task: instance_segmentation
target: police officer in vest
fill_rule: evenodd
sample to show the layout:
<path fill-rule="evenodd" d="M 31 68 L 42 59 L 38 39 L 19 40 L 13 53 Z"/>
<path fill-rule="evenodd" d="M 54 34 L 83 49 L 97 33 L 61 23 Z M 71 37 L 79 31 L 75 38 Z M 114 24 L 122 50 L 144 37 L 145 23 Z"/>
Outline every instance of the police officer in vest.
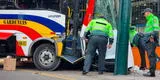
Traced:
<path fill-rule="evenodd" d="M 144 45 L 146 52 L 147 50 L 150 65 L 149 72 L 148 72 L 145 74 L 142 75 L 146 76 L 155 77 L 156 63 L 156 55 L 155 51 L 156 47 L 158 44 L 159 39 L 158 36 L 159 38 L 158 31 L 160 30 L 159 26 L 159 22 L 158 17 L 157 17 L 153 14 L 152 13 L 152 9 L 148 8 L 147 8 L 141 13 L 143 13 L 147 21 L 146 26 L 144 30 L 144 39 L 145 45 Z"/>
<path fill-rule="evenodd" d="M 145 55 L 145 49 L 143 45 L 144 45 L 143 40 L 144 42 L 143 36 L 144 34 L 143 33 L 139 33 L 137 32 L 135 27 L 133 26 L 131 26 L 129 31 L 129 35 L 131 44 L 131 46 L 137 46 L 139 51 L 141 60 L 141 64 L 139 69 L 141 70 L 145 70 L 146 66 Z"/>
<path fill-rule="evenodd" d="M 110 48 L 112 47 L 113 39 L 113 34 L 112 25 L 106 20 L 104 16 L 100 15 L 99 18 L 91 20 L 87 27 L 85 31 L 85 34 L 86 38 L 88 41 L 87 49 L 84 63 L 83 70 L 82 74 L 85 75 L 89 72 L 93 57 L 95 56 L 96 52 L 97 49 L 98 51 L 98 74 L 103 74 L 103 72 L 105 68 L 105 56 L 107 47 Z M 108 39 L 109 41 L 109 45 L 107 45 L 108 43 Z"/>

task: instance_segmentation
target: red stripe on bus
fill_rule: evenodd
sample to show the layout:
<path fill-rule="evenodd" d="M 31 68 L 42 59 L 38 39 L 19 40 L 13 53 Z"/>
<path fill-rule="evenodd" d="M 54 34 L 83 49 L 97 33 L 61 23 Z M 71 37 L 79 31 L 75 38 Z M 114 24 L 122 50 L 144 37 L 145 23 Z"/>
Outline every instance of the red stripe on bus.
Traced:
<path fill-rule="evenodd" d="M 39 33 L 32 29 L 25 26 L 17 25 L 0 25 L 0 30 L 16 30 L 22 32 L 32 39 L 33 40 L 37 39 L 38 38 L 42 36 L 39 34 Z"/>
<path fill-rule="evenodd" d="M 13 35 L 13 33 L 1 32 L 0 33 L 0 39 L 2 40 L 6 40 Z"/>
<path fill-rule="evenodd" d="M 16 40 L 16 56 L 25 56 L 25 55 L 22 48 L 18 43 Z"/>

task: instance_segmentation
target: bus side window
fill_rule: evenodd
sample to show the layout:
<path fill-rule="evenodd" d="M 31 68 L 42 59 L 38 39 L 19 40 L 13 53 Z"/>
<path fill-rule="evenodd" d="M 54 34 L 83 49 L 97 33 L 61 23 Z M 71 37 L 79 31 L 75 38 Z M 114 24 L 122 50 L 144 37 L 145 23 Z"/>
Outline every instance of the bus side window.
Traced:
<path fill-rule="evenodd" d="M 17 9 L 17 8 L 14 3 L 15 2 L 7 1 L 2 0 L 1 2 L 0 0 L 0 9 Z"/>
<path fill-rule="evenodd" d="M 37 7 L 37 3 L 36 0 L 17 0 L 17 5 L 18 5 L 20 9 L 35 9 Z"/>

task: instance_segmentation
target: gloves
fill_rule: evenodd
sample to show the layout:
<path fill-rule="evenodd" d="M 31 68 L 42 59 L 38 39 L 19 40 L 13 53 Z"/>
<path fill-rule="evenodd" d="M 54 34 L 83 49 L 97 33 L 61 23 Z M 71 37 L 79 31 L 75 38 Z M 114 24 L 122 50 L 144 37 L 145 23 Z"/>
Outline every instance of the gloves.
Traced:
<path fill-rule="evenodd" d="M 84 33 L 85 38 L 88 39 L 89 39 L 90 31 L 88 31 Z"/>
<path fill-rule="evenodd" d="M 113 38 L 109 38 L 109 44 L 112 44 L 114 40 Z"/>

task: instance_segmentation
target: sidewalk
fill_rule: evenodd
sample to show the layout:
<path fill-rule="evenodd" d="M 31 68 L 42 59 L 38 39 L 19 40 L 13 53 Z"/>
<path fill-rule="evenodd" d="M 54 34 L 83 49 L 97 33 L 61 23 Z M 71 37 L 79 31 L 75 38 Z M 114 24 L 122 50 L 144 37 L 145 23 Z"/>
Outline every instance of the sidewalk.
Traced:
<path fill-rule="evenodd" d="M 135 71 L 130 74 L 126 75 L 115 75 L 112 73 L 106 72 L 102 75 L 98 75 L 97 71 L 92 71 L 87 74 L 88 75 L 83 75 L 81 74 L 82 72 L 78 70 L 64 70 L 60 71 L 59 70 L 55 71 L 48 72 L 44 71 L 36 71 L 36 75 L 37 74 L 42 76 L 51 77 L 56 78 L 54 77 L 64 80 L 160 80 L 160 71 L 156 71 L 156 77 L 147 77 L 143 76 L 143 73 L 147 72 L 148 70 L 143 71 L 141 70 Z M 35 73 L 35 71 L 30 70 L 28 71 L 25 70 L 24 72 L 30 72 Z"/>
<path fill-rule="evenodd" d="M 157 70 L 156 73 L 156 77 L 147 77 L 143 76 L 143 72 L 144 73 L 148 72 L 148 70 L 143 71 L 138 68 L 139 67 L 134 67 L 133 71 L 132 69 L 131 72 L 131 73 L 127 75 L 115 75 L 112 73 L 108 72 L 104 72 L 104 74 L 99 76 L 97 71 L 91 71 L 86 75 L 82 75 L 82 71 L 79 69 L 59 69 L 55 71 L 42 71 L 35 69 L 37 68 L 32 66 L 32 67 L 28 65 L 28 66 L 17 67 L 16 71 L 5 71 L 4 72 L 3 67 L 1 64 L 0 71 L 1 79 L 6 80 L 22 80 L 24 77 L 24 80 L 27 80 L 28 78 L 28 76 L 31 80 L 35 79 L 33 80 L 160 80 L 160 70 Z M 3 61 L 0 61 L 0 63 L 2 62 L 3 64 Z"/>

